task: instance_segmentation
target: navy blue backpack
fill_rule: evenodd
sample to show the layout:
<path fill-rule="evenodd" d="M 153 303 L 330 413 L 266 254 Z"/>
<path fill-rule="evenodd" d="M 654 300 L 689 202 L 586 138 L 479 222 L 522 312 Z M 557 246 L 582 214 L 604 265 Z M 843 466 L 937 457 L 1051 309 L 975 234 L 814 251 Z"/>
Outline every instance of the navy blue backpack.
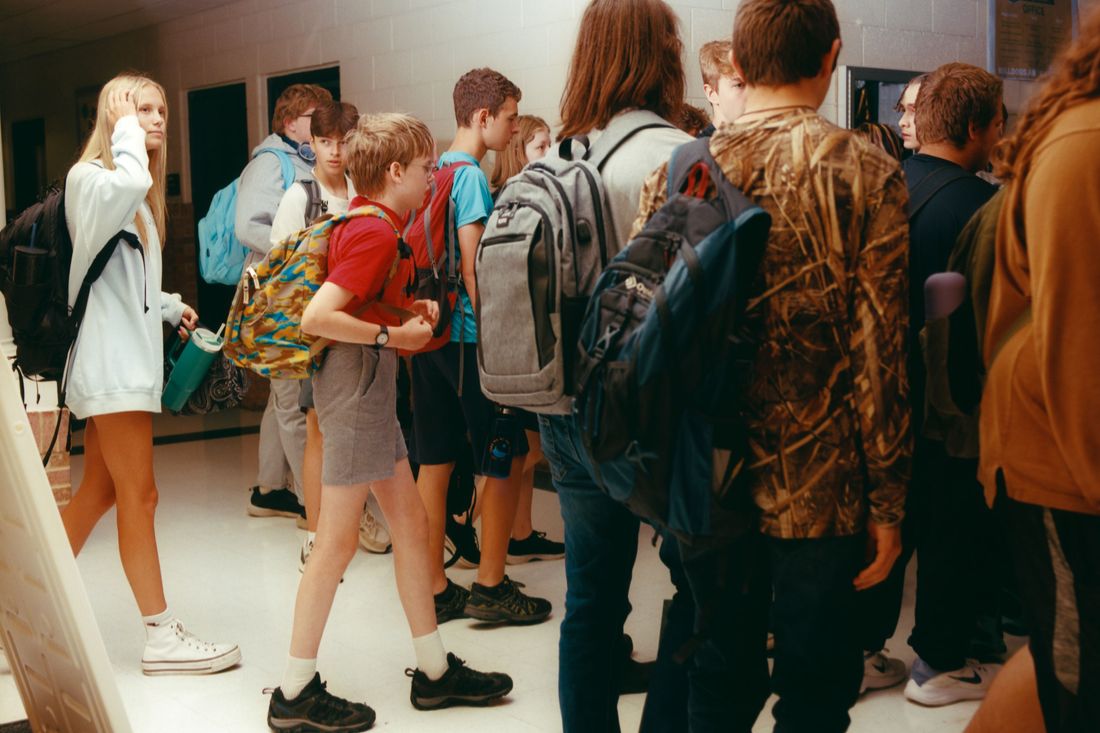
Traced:
<path fill-rule="evenodd" d="M 688 540 L 745 531 L 752 520 L 744 484 L 747 440 L 737 401 L 752 362 L 752 348 L 736 335 L 749 290 L 758 272 L 770 228 L 771 217 L 727 181 L 709 150 L 709 139 L 703 138 L 676 148 L 668 166 L 669 198 L 643 229 L 605 268 L 589 301 L 580 332 L 574 413 L 601 489 L 648 522 Z M 738 523 L 718 518 L 740 513 Z"/>

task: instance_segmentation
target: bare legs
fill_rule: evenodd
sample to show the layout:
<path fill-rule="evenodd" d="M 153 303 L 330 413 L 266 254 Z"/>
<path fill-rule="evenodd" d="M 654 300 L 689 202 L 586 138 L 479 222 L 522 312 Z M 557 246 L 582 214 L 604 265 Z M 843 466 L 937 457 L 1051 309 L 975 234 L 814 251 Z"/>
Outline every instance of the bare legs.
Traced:
<path fill-rule="evenodd" d="M 487 586 L 496 586 L 503 580 L 505 572 L 505 562 L 520 493 L 519 487 L 522 476 L 524 457 L 517 457 L 512 464 L 509 479 L 487 478 L 482 498 L 483 508 L 481 518 L 481 560 L 478 568 L 477 583 Z"/>
<path fill-rule="evenodd" d="M 306 418 L 306 429 L 305 450 L 302 465 L 302 481 L 308 531 L 317 532 L 319 518 L 321 506 L 322 484 L 323 442 L 316 411 L 312 408 L 307 411 Z"/>
<path fill-rule="evenodd" d="M 517 507 L 511 533 L 511 539 L 524 540 L 533 533 L 532 512 L 535 469 L 543 457 L 539 432 L 527 430 L 526 436 L 530 449 L 525 461 L 523 468 Z"/>
<path fill-rule="evenodd" d="M 392 539 L 397 587 L 413 638 L 432 633 L 436 627 L 434 602 L 431 585 L 433 558 L 428 549 L 428 522 L 423 505 L 413 487 L 413 480 L 407 459 L 403 459 L 395 465 L 395 474 L 392 478 L 368 484 L 323 487 L 316 541 L 298 590 L 290 652 L 291 656 L 302 659 L 315 659 L 339 581 L 357 549 L 359 520 L 369 490 L 373 490 L 389 526 Z"/>
<path fill-rule="evenodd" d="M 427 465 L 420 466 L 416 484 L 418 492 L 427 515 L 428 531 L 428 549 L 431 565 L 429 572 L 433 593 L 441 593 L 447 588 L 447 582 L 442 563 L 445 533 L 447 492 L 454 463 Z"/>
<path fill-rule="evenodd" d="M 155 535 L 154 520 L 158 497 L 153 471 L 152 414 L 145 412 L 130 412 L 96 416 L 89 420 L 86 436 L 84 476 L 73 500 L 62 512 L 62 520 L 74 554 L 79 554 L 92 530 L 106 512 L 117 503 L 117 524 L 121 562 L 142 616 L 150 616 L 164 611 L 166 607 Z"/>
<path fill-rule="evenodd" d="M 966 733 L 1043 733 L 1045 726 L 1039 702 L 1033 657 L 1026 646 L 1018 651 L 1004 666 L 995 679 L 981 706 L 966 729 Z"/>

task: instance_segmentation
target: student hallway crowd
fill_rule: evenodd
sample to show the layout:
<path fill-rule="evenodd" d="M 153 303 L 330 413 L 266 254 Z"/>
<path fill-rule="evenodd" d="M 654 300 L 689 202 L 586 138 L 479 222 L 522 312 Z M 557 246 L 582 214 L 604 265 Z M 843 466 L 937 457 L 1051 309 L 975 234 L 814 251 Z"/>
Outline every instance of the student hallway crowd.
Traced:
<path fill-rule="evenodd" d="M 911 80 L 898 103 L 900 136 L 884 123 L 843 131 L 820 115 L 842 43 L 831 0 L 742 0 L 727 35 L 703 46 L 699 61 L 711 115 L 687 107 L 678 19 L 663 0 L 591 0 L 580 22 L 554 137 L 546 120 L 522 114 L 523 90 L 491 68 L 469 70 L 454 85 L 455 136 L 442 152 L 423 121 L 395 111 L 362 111 L 317 86 L 292 85 L 277 100 L 270 130 L 240 175 L 230 221 L 242 261 L 237 310 L 261 292 L 289 293 L 262 347 L 232 351 L 246 331 L 230 325 L 226 354 L 271 379 L 248 514 L 295 518 L 306 531 L 283 678 L 273 681 L 266 723 L 275 731 L 364 731 L 377 722 L 373 707 L 329 693 L 316 659 L 337 589 L 356 550 L 391 554 L 411 644 L 410 703 L 421 711 L 460 705 L 487 706 L 513 693 L 510 672 L 473 669 L 446 641 L 446 622 L 463 617 L 498 625 L 534 625 L 563 612 L 557 663 L 560 724 L 567 733 L 619 731 L 618 695 L 648 688 L 642 731 L 750 731 L 773 693 L 775 731 L 841 732 L 862 692 L 903 684 L 906 699 L 926 707 L 983 699 L 967 731 L 1100 732 L 1100 443 L 1091 423 L 1100 406 L 1096 333 L 1100 320 L 1100 12 L 1087 16 L 1007 135 L 1002 81 L 978 67 L 953 62 Z M 100 90 L 95 126 L 65 182 L 65 220 L 71 240 L 70 306 L 106 243 L 128 233 L 92 283 L 67 370 L 65 400 L 75 418 L 86 420 L 84 478 L 61 518 L 75 554 L 109 508 L 117 507 L 119 554 L 145 628 L 145 674 L 216 673 L 241 664 L 242 649 L 194 636 L 167 601 L 153 526 L 157 503 L 151 426 L 163 392 L 162 322 L 189 337 L 200 314 L 160 288 L 169 112 L 163 87 L 141 74 L 120 74 Z M 623 632 L 639 530 L 654 525 L 674 588 L 654 664 L 639 665 Z M 561 542 L 532 526 L 534 467 L 546 459 L 565 525 Z M 566 606 L 558 610 L 510 576 L 531 560 L 563 562 Z M 918 559 L 911 669 L 883 648 L 897 628 L 907 563 Z M 454 562 L 478 571 L 469 588 L 447 577 Z M 1030 640 L 1006 660 L 1005 630 Z"/>

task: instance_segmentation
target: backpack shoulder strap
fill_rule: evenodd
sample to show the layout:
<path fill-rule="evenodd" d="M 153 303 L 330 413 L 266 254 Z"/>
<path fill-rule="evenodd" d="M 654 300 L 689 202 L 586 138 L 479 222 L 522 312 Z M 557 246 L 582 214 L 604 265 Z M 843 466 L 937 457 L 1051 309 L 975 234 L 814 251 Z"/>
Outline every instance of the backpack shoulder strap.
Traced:
<path fill-rule="evenodd" d="M 426 250 L 432 270 L 438 274 L 438 263 L 435 255 L 431 224 L 433 204 L 444 185 L 449 189 L 453 188 L 454 179 L 460 168 L 473 165 L 470 161 L 458 160 L 447 164 L 441 168 L 432 176 L 431 185 L 431 193 L 422 215 L 423 219 L 423 227 L 426 244 Z M 454 218 L 449 199 L 449 192 L 448 199 L 444 206 L 444 214 L 447 218 L 445 229 L 445 244 L 450 244 L 450 253 L 448 265 L 448 280 L 453 281 L 455 277 L 454 249 L 456 245 L 457 235 L 454 224 Z M 418 213 L 414 212 L 410 220 L 410 225 Z"/>
<path fill-rule="evenodd" d="M 710 150 L 710 138 L 702 137 L 683 144 L 673 150 L 668 165 L 667 177 L 668 185 L 667 198 L 671 198 L 675 193 L 682 192 L 690 196 L 702 197 L 702 193 L 708 189 L 705 181 L 698 178 L 702 169 L 709 178 L 717 197 L 722 200 L 729 215 L 734 218 L 755 205 L 740 190 L 729 182 Z"/>
<path fill-rule="evenodd" d="M 289 155 L 285 151 L 274 148 L 261 148 L 254 157 L 266 152 L 273 154 L 279 159 L 280 163 L 283 180 L 283 187 L 284 191 L 290 187 L 294 182 L 296 178 L 294 167 Z"/>
<path fill-rule="evenodd" d="M 572 150 L 572 142 L 577 142 L 582 146 L 583 152 L 580 159 L 588 161 L 600 171 L 611 156 L 624 144 L 638 133 L 647 129 L 671 128 L 675 129 L 673 125 L 651 112 L 636 110 L 619 116 L 612 120 L 594 143 L 590 144 L 587 134 L 565 138 L 560 141 L 558 149 L 559 155 L 563 160 L 573 160 L 577 159 Z"/>
<path fill-rule="evenodd" d="M 296 182 L 303 187 L 307 194 L 307 203 L 304 216 L 304 226 L 311 226 L 325 211 L 326 206 L 321 196 L 320 186 L 316 180 L 312 179 L 302 179 Z"/>
<path fill-rule="evenodd" d="M 942 189 L 954 182 L 971 176 L 971 174 L 957 166 L 945 166 L 934 171 L 923 178 L 912 190 L 909 198 L 908 217 L 911 222 L 917 215 L 931 200 Z"/>

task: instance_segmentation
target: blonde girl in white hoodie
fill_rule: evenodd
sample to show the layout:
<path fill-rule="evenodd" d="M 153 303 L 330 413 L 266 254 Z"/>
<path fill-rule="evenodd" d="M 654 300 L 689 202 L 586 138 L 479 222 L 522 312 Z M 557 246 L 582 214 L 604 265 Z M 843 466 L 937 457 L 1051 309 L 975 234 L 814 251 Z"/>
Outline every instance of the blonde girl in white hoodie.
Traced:
<path fill-rule="evenodd" d="M 189 634 L 168 608 L 163 589 L 154 525 L 157 496 L 153 467 L 152 414 L 160 411 L 163 376 L 161 321 L 194 328 L 199 316 L 175 294 L 161 293 L 161 253 L 166 221 L 165 187 L 167 114 L 164 89 L 150 78 L 124 73 L 107 82 L 99 94 L 96 123 L 77 164 L 67 174 L 65 197 L 66 218 L 74 249 L 70 273 L 69 301 L 71 306 L 93 259 L 121 229 L 137 235 L 140 247 L 121 241 L 90 291 L 86 313 L 72 352 L 67 379 L 66 403 L 75 417 L 86 418 L 84 473 L 78 491 L 61 516 L 74 553 L 79 553 L 95 525 L 112 506 L 116 506 L 119 548 L 122 564 L 145 624 L 146 642 L 141 665 L 146 674 L 215 672 L 238 664 L 241 653 L 236 645 L 206 643 Z"/>

